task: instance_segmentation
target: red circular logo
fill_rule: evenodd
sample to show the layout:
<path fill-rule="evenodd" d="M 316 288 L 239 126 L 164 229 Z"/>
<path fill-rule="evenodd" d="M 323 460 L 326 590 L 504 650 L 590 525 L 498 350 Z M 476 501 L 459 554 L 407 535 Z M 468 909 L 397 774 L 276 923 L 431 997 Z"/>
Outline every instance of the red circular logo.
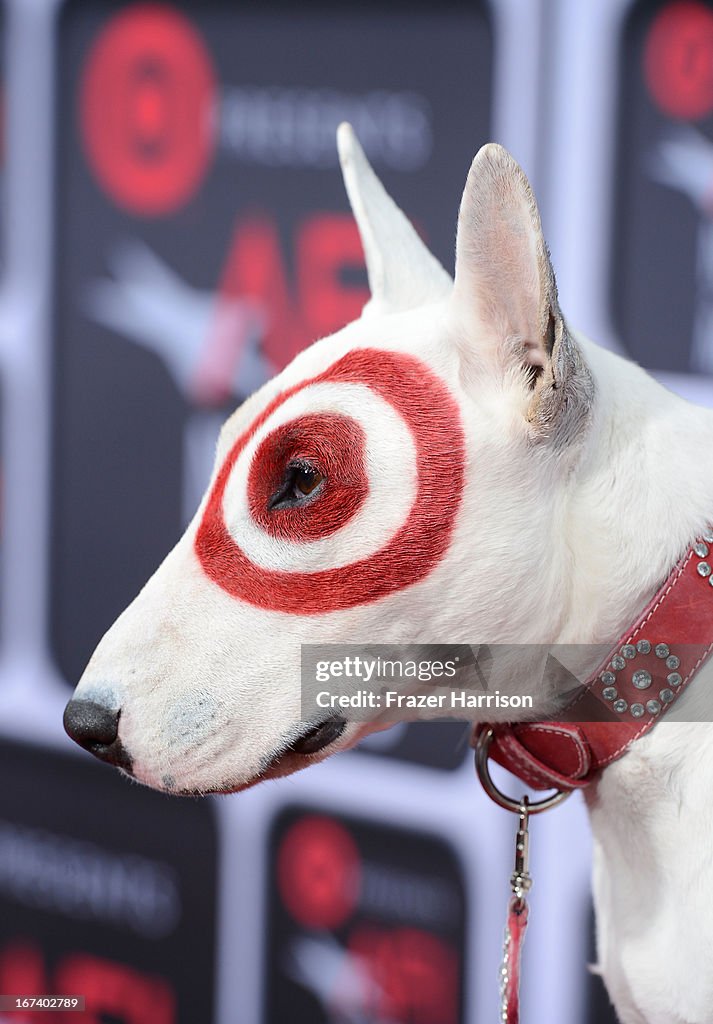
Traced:
<path fill-rule="evenodd" d="M 102 187 L 117 204 L 135 214 L 154 216 L 170 213 L 188 201 L 201 182 L 213 152 L 216 85 L 210 58 L 204 43 L 187 18 L 170 7 L 158 4 L 142 4 L 130 7 L 112 18 L 100 33 L 90 53 L 82 77 L 79 102 L 81 132 L 89 164 Z"/>
<path fill-rule="evenodd" d="M 350 834 L 343 826 L 328 818 L 309 815 L 293 825 L 282 841 L 277 860 L 277 878 L 280 895 L 285 906 L 293 918 L 307 928 L 337 928 L 347 919 L 354 909 L 358 897 L 360 881 L 360 857 L 355 843 Z"/>
<path fill-rule="evenodd" d="M 366 923 L 358 925 L 349 938 L 348 949 L 370 967 L 370 974 L 375 984 L 372 991 L 373 1004 L 369 1008 L 371 1017 L 414 1024 L 452 1024 L 459 1019 L 459 958 L 455 949 L 442 938 L 416 928 L 398 928 L 392 929 Z"/>
<path fill-rule="evenodd" d="M 644 56 L 644 72 L 648 88 L 656 104 L 667 115 L 687 119 L 699 119 L 713 111 L 713 11 L 696 0 L 681 0 L 662 9 L 653 22 L 646 41 Z"/>

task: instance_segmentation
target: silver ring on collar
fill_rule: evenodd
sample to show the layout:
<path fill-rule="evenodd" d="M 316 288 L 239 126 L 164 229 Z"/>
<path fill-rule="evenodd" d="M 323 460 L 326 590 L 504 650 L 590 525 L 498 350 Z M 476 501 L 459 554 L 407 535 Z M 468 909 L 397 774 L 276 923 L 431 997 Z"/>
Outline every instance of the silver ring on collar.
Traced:
<path fill-rule="evenodd" d="M 481 732 L 476 743 L 475 752 L 475 766 L 478 777 L 488 796 L 497 804 L 503 808 L 515 813 L 521 813 L 523 799 L 514 799 L 503 793 L 495 784 L 489 772 L 489 751 L 494 735 L 493 727 L 488 727 Z M 533 802 L 528 802 L 528 810 L 530 815 L 541 813 L 558 805 L 571 795 L 572 790 L 558 790 L 549 796 Z"/>

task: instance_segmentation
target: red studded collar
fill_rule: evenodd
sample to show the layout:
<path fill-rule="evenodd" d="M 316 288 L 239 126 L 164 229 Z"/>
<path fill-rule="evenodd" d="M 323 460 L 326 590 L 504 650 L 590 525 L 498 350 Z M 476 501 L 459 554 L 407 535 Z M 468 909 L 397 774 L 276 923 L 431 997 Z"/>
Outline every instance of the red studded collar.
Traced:
<path fill-rule="evenodd" d="M 566 711 L 555 721 L 477 726 L 475 737 L 492 728 L 489 755 L 532 788 L 570 790 L 588 785 L 602 769 L 623 755 L 634 741 L 649 731 L 682 694 L 713 651 L 713 527 L 692 545 L 640 616 L 587 681 Z"/>

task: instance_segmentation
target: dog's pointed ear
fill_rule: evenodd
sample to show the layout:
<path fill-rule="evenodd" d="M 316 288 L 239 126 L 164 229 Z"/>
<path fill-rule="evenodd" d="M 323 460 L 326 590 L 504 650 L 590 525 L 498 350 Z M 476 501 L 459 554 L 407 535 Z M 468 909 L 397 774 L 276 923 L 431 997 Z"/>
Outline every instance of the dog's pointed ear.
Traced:
<path fill-rule="evenodd" d="M 451 304 L 465 345 L 464 358 L 497 366 L 501 372 L 521 371 L 524 386 L 532 392 L 526 417 L 541 435 L 577 433 L 591 405 L 593 385 L 589 372 L 560 312 L 555 277 L 542 231 L 537 203 L 527 178 L 513 157 L 500 145 L 488 144 L 479 151 L 471 166 L 461 204 L 457 232 L 455 282 Z"/>
<path fill-rule="evenodd" d="M 350 125 L 342 122 L 337 133 L 338 150 L 346 189 L 362 240 L 372 298 L 365 308 L 365 313 L 407 310 L 447 297 L 452 289 L 452 280 L 421 240 L 410 222 L 389 196 L 372 169 Z"/>

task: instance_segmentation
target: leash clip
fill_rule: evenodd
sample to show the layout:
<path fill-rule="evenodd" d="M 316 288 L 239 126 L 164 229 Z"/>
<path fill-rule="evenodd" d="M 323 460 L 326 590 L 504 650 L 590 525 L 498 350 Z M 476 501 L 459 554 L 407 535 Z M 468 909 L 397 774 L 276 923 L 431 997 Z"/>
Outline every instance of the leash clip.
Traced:
<path fill-rule="evenodd" d="M 529 872 L 529 798 L 524 794 L 519 809 L 519 822 L 515 845 L 515 867 L 510 879 L 511 889 L 519 904 L 523 904 L 526 893 L 532 888 L 532 879 Z"/>
<path fill-rule="evenodd" d="M 529 798 L 524 794 L 519 807 L 519 821 L 515 845 L 515 867 L 510 879 L 512 894 L 508 902 L 506 923 L 503 946 L 503 955 L 500 971 L 500 1021 L 504 1024 L 520 1024 L 520 971 L 522 950 L 529 917 L 529 907 L 526 894 L 532 886 L 532 879 L 529 873 Z"/>

